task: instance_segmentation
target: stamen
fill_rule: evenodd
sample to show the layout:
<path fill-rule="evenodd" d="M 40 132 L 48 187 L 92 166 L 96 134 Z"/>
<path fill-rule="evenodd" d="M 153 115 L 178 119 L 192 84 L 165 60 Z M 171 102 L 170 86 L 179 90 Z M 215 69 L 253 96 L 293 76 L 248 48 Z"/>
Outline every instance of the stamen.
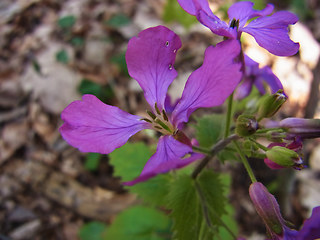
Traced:
<path fill-rule="evenodd" d="M 160 115 L 160 111 L 157 105 L 157 103 L 155 103 L 155 109 L 158 115 Z"/>
<path fill-rule="evenodd" d="M 148 110 L 146 111 L 149 116 L 154 120 L 156 119 L 156 116 L 150 111 Z"/>
<path fill-rule="evenodd" d="M 172 132 L 168 126 L 159 119 L 156 119 L 155 122 L 159 124 L 160 125 L 162 125 L 160 126 L 169 132 L 172 133 Z"/>
<path fill-rule="evenodd" d="M 237 28 L 238 30 L 239 24 L 239 20 L 237 20 L 234 18 L 233 18 L 230 24 L 230 27 L 233 28 Z"/>
<path fill-rule="evenodd" d="M 163 117 L 165 121 L 168 121 L 168 118 L 163 108 L 162 113 Z"/>
<path fill-rule="evenodd" d="M 152 121 L 146 118 L 141 118 L 143 119 L 139 119 L 150 123 L 152 123 Z"/>

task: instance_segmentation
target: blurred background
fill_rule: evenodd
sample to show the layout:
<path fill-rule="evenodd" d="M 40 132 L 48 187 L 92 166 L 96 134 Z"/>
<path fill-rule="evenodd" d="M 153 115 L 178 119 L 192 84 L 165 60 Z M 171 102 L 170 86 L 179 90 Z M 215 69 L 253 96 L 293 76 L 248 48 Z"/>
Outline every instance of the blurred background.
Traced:
<path fill-rule="evenodd" d="M 32 0 L 0 0 L 0 218 L 0 239 L 22 239 L 101 240 L 104 232 L 120 211 L 139 202 L 135 195 L 129 193 L 122 187 L 120 179 L 112 176 L 113 168 L 107 155 L 82 153 L 68 145 L 61 137 L 58 129 L 61 125 L 60 112 L 71 102 L 78 99 L 85 93 L 93 94 L 106 103 L 115 105 L 126 111 L 137 114 L 144 112 L 147 106 L 139 85 L 129 77 L 126 67 L 125 54 L 128 40 L 146 28 L 159 25 L 164 25 L 175 31 L 182 39 L 182 47 L 178 53 L 175 67 L 180 75 L 168 90 L 174 99 L 179 97 L 188 75 L 202 64 L 204 50 L 210 45 L 218 43 L 222 38 L 214 35 L 206 28 L 200 25 L 195 18 L 185 13 L 175 0 Z M 258 46 L 250 36 L 243 34 L 244 51 L 262 66 L 270 66 L 282 82 L 289 99 L 275 119 L 294 117 L 320 118 L 319 92 L 320 74 L 320 2 L 316 0 L 299 0 L 273 1 L 255 0 L 255 8 L 262 9 L 266 3 L 273 3 L 276 10 L 291 10 L 299 16 L 300 21 L 290 28 L 290 36 L 296 42 L 300 42 L 301 49 L 294 57 L 275 57 Z M 320 204 L 320 141 L 316 139 L 304 143 L 304 158 L 309 167 L 301 172 L 285 171 L 278 172 L 267 170 L 261 161 L 252 163 L 258 177 L 266 182 L 270 190 L 279 197 L 284 215 L 296 226 L 300 226 L 303 220 L 310 215 L 310 210 Z M 230 200 L 233 204 L 240 234 L 252 239 L 264 239 L 265 230 L 262 222 L 256 214 L 248 196 L 249 179 L 241 165 L 227 164 L 220 169 L 232 174 Z M 234 1 L 210 1 L 211 8 L 219 17 L 227 19 L 227 9 Z M 153 140 L 148 137 L 149 132 L 141 132 L 132 139 L 151 145 Z M 197 114 L 212 111 L 206 110 Z"/>

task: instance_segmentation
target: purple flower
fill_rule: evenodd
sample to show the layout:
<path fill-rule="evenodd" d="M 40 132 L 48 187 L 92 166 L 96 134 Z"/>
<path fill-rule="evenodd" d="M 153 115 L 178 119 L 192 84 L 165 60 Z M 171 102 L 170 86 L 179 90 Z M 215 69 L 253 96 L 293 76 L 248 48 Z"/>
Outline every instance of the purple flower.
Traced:
<path fill-rule="evenodd" d="M 71 145 L 84 152 L 95 152 L 107 154 L 126 143 L 131 136 L 143 129 L 153 129 L 161 133 L 156 152 L 148 161 L 139 177 L 124 184 L 131 185 L 146 180 L 158 174 L 166 172 L 172 169 L 180 168 L 202 157 L 202 155 L 193 152 L 191 142 L 181 130 L 183 123 L 187 122 L 191 113 L 201 107 L 210 107 L 221 105 L 234 90 L 241 78 L 240 64 L 233 61 L 240 54 L 240 44 L 234 40 L 225 41 L 214 47 L 208 47 L 205 53 L 203 65 L 192 73 L 188 79 L 181 98 L 174 108 L 167 111 L 166 106 L 168 102 L 166 98 L 168 87 L 177 75 L 176 71 L 173 67 L 177 51 L 181 46 L 181 41 L 175 33 L 163 26 L 145 29 L 136 37 L 132 38 L 129 42 L 126 54 L 126 60 L 130 76 L 136 80 L 144 91 L 144 95 L 151 108 L 147 118 L 130 114 L 116 107 L 105 104 L 92 95 L 84 95 L 81 101 L 74 101 L 63 111 L 61 117 L 64 122 L 60 129 L 63 138 Z"/>
<path fill-rule="evenodd" d="M 266 188 L 263 184 L 259 182 L 255 182 L 250 185 L 249 191 L 250 197 L 252 201 L 257 212 L 264 222 L 268 233 L 271 239 L 278 240 L 311 240 L 316 239 L 320 237 L 320 207 L 314 208 L 311 217 L 305 221 L 300 231 L 293 230 L 286 226 L 286 222 L 281 215 L 279 206 L 274 196 L 268 192 Z"/>
<path fill-rule="evenodd" d="M 235 98 L 240 100 L 248 96 L 252 89 L 254 84 L 262 96 L 266 93 L 265 88 L 264 81 L 269 86 L 272 94 L 276 93 L 278 90 L 283 89 L 283 87 L 279 79 L 273 73 L 270 67 L 266 66 L 262 68 L 259 68 L 259 64 L 250 58 L 246 55 L 244 55 L 245 67 L 245 72 L 242 83 L 238 86 L 235 92 Z"/>
<path fill-rule="evenodd" d="M 190 14 L 196 16 L 200 23 L 206 26 L 214 33 L 218 35 L 233 39 L 240 39 L 241 33 L 245 32 L 253 36 L 258 44 L 273 54 L 280 56 L 290 56 L 296 54 L 299 48 L 299 44 L 291 41 L 288 35 L 288 24 L 294 24 L 298 21 L 298 17 L 294 14 L 287 11 L 280 11 L 269 16 L 273 10 L 273 5 L 269 4 L 262 10 L 254 10 L 253 7 L 254 3 L 247 1 L 243 1 L 235 3 L 228 9 L 228 14 L 230 21 L 229 26 L 212 13 L 209 7 L 207 0 L 178 0 L 179 3 L 184 10 Z M 247 21 L 255 17 L 259 17 L 247 24 L 246 26 Z"/>

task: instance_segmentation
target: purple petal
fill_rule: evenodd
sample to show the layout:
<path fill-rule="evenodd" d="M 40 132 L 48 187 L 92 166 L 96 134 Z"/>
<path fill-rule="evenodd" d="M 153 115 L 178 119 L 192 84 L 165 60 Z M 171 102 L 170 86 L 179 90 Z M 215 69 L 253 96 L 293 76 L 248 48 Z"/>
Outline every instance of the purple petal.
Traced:
<path fill-rule="evenodd" d="M 234 97 L 235 99 L 240 100 L 248 96 L 250 93 L 251 92 L 254 81 L 255 80 L 251 77 L 246 77 L 237 88 L 235 92 Z"/>
<path fill-rule="evenodd" d="M 183 167 L 198 159 L 202 158 L 204 156 L 201 154 L 193 153 L 191 147 L 180 142 L 174 139 L 173 135 L 167 135 L 160 137 L 156 152 L 148 161 L 145 166 L 139 177 L 138 177 L 132 181 L 126 182 L 123 184 L 130 186 L 140 182 L 148 180 L 148 179 L 157 175 L 163 173 L 167 172 L 171 170 Z M 187 154 L 191 154 L 189 157 L 185 158 Z"/>
<path fill-rule="evenodd" d="M 298 20 L 297 16 L 287 11 L 280 11 L 268 17 L 261 17 L 251 22 L 245 27 L 242 30 L 242 31 L 252 35 L 255 39 L 259 45 L 267 50 L 271 53 L 280 56 L 290 56 L 296 54 L 299 49 L 299 43 L 295 43 L 289 38 L 288 31 L 288 24 L 295 24 Z"/>
<path fill-rule="evenodd" d="M 304 222 L 303 226 L 299 232 L 297 238 L 295 239 L 300 240 L 307 240 L 316 239 L 320 238 L 320 207 L 317 207 L 313 209 L 311 217 Z"/>
<path fill-rule="evenodd" d="M 213 14 L 210 8 L 207 0 L 178 0 L 178 2 L 183 9 L 188 13 L 192 15 L 196 16 L 197 12 L 197 11 L 201 10 L 208 14 L 209 16 L 213 16 Z"/>
<path fill-rule="evenodd" d="M 214 33 L 218 35 L 227 37 L 233 39 L 237 39 L 237 29 L 233 28 L 231 28 L 224 22 L 214 15 L 210 15 L 204 11 L 200 10 L 199 10 L 196 15 L 197 18 L 200 23 L 207 27 Z"/>
<path fill-rule="evenodd" d="M 272 94 L 276 93 L 278 90 L 283 89 L 283 86 L 281 82 L 277 76 L 273 74 L 273 73 L 270 67 L 266 66 L 260 70 L 260 78 L 257 79 L 258 82 L 262 82 L 263 81 L 267 83 L 270 88 Z"/>
<path fill-rule="evenodd" d="M 177 73 L 173 66 L 175 59 L 177 50 L 181 47 L 181 42 L 179 37 L 174 32 L 163 26 L 156 27 L 150 28 L 139 33 L 138 37 L 132 38 L 129 42 L 126 54 L 126 59 L 129 75 L 137 81 L 143 90 L 146 99 L 153 109 L 156 102 L 160 110 L 164 109 L 164 102 L 166 97 L 167 89 L 177 75 Z"/>
<path fill-rule="evenodd" d="M 116 107 L 105 104 L 93 95 L 84 95 L 81 100 L 75 101 L 65 108 L 61 115 L 61 117 L 64 123 L 60 128 L 60 132 L 62 136 L 69 144 L 83 152 L 96 152 L 104 154 L 107 154 L 126 143 L 130 137 L 139 131 L 144 129 L 149 128 L 149 124 L 140 120 L 141 117 L 130 114 Z"/>
<path fill-rule="evenodd" d="M 240 28 L 244 26 L 249 19 L 260 16 L 266 16 L 271 14 L 274 8 L 272 4 L 268 4 L 265 9 L 261 10 L 257 10 L 253 9 L 254 2 L 245 1 L 241 1 L 234 4 L 230 7 L 228 11 L 228 15 L 231 22 L 234 19 L 239 20 L 239 26 Z"/>
<path fill-rule="evenodd" d="M 172 114 L 172 122 L 177 126 L 183 122 L 187 122 L 189 117 L 192 112 L 201 107 L 212 107 L 221 105 L 234 90 L 242 77 L 242 74 L 240 70 L 241 64 L 234 61 L 239 55 L 240 51 L 240 43 L 236 40 L 228 40 L 220 43 L 215 47 L 210 46 L 206 50 L 203 65 L 191 74 L 185 86 L 181 99 Z"/>

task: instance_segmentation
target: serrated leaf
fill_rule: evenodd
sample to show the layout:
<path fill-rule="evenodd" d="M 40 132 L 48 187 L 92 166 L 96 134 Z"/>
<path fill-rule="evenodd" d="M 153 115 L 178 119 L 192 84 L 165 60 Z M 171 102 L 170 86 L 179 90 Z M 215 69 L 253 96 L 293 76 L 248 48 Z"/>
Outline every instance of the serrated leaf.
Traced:
<path fill-rule="evenodd" d="M 203 147 L 208 148 L 210 147 L 217 142 L 219 138 L 222 134 L 222 132 L 224 128 L 224 123 L 223 125 L 224 120 L 225 120 L 223 115 L 218 114 L 215 114 L 211 115 L 206 115 L 202 117 L 197 119 L 197 123 L 195 127 L 196 129 L 196 138 L 198 141 L 200 146 Z"/>
<path fill-rule="evenodd" d="M 170 220 L 166 215 L 161 212 L 154 209 L 141 206 L 135 206 L 124 211 L 120 213 L 109 227 L 104 237 L 105 240 L 129 240 L 165 240 L 169 234 Z"/>
<path fill-rule="evenodd" d="M 85 164 L 84 165 L 85 169 L 92 171 L 96 170 L 98 168 L 102 155 L 98 153 L 88 153 L 86 156 Z"/>
<path fill-rule="evenodd" d="M 172 210 L 170 216 L 173 220 L 173 229 L 174 239 L 183 240 L 191 240 L 198 239 L 202 218 L 201 208 L 199 202 L 194 185 L 193 179 L 191 179 L 190 175 L 180 175 L 171 185 L 170 191 L 168 195 L 168 209 Z"/>
<path fill-rule="evenodd" d="M 57 52 L 56 55 L 56 60 L 59 62 L 66 64 L 69 62 L 69 58 L 67 52 L 65 50 L 61 50 Z"/>
<path fill-rule="evenodd" d="M 75 16 L 71 15 L 67 15 L 69 16 L 65 16 L 59 19 L 58 21 L 58 25 L 62 28 L 70 28 L 75 24 L 76 20 Z"/>
<path fill-rule="evenodd" d="M 152 154 L 148 146 L 141 142 L 137 143 L 132 143 L 128 142 L 120 148 L 115 150 L 109 154 L 110 162 L 114 167 L 114 175 L 121 177 L 122 181 L 128 181 L 132 180 L 138 176 L 139 176 L 145 164 L 151 156 Z"/>
<path fill-rule="evenodd" d="M 144 166 L 152 154 L 150 148 L 146 145 L 142 143 L 126 143 L 125 145 L 109 154 L 110 162 L 114 167 L 114 175 L 122 178 L 122 181 L 127 181 L 132 180 L 138 176 L 139 176 Z M 148 180 L 148 181 L 140 183 L 130 187 L 125 187 L 131 192 L 137 194 L 141 198 L 146 201 L 153 206 L 159 205 L 160 206 L 164 205 L 166 196 L 168 192 L 168 186 L 171 178 L 169 174 L 162 174 Z"/>
<path fill-rule="evenodd" d="M 103 240 L 103 233 L 104 233 L 106 229 L 106 225 L 105 224 L 101 222 L 94 221 L 83 225 L 80 229 L 78 233 L 80 240 Z"/>
<path fill-rule="evenodd" d="M 130 17 L 129 19 L 126 15 L 122 14 L 117 14 L 112 17 L 107 21 L 105 21 L 105 24 L 111 27 L 117 28 L 118 27 L 126 26 L 126 25 L 130 24 Z"/>
<path fill-rule="evenodd" d="M 163 20 L 168 23 L 171 22 L 176 21 L 178 22 L 186 28 L 188 28 L 195 23 L 197 23 L 197 18 L 189 14 L 184 11 L 176 0 L 167 0 L 167 3 L 165 7 L 163 16 Z"/>
<path fill-rule="evenodd" d="M 234 148 L 230 147 L 226 147 L 226 148 L 220 151 L 217 155 L 218 160 L 222 162 L 223 164 L 226 161 L 237 161 L 239 160 L 237 156 L 236 155 L 236 150 Z"/>

